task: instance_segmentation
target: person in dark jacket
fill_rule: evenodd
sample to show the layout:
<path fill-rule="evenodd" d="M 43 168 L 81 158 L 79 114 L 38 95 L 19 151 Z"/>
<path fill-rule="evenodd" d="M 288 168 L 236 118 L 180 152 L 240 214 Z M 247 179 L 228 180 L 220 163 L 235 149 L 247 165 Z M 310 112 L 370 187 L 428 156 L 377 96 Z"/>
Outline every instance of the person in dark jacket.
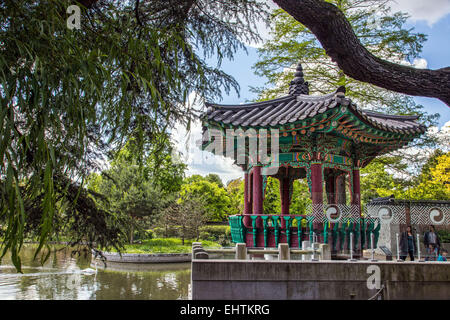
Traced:
<path fill-rule="evenodd" d="M 424 245 L 426 249 L 427 255 L 425 259 L 427 261 L 432 261 L 436 260 L 436 258 L 439 252 L 440 248 L 440 240 L 438 234 L 437 234 L 433 225 L 430 225 L 429 231 L 424 234 Z"/>
<path fill-rule="evenodd" d="M 410 260 L 414 262 L 414 255 L 417 251 L 415 239 L 411 226 L 408 226 L 406 231 L 401 234 L 400 243 L 399 242 L 400 250 L 400 257 L 402 260 L 406 260 L 408 254 L 409 254 Z"/>

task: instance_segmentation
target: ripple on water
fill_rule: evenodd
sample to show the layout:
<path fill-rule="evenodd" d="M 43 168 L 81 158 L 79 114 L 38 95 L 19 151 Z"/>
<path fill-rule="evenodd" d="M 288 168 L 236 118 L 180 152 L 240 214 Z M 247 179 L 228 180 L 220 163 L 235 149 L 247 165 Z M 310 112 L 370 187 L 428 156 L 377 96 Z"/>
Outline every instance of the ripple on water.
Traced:
<path fill-rule="evenodd" d="M 43 265 L 33 260 L 34 250 L 25 247 L 21 257 L 23 262 L 22 269 L 23 273 L 18 273 L 6 255 L 0 266 L 0 299 L 72 299 L 76 300 L 95 299 L 185 299 L 189 297 L 188 285 L 190 281 L 190 263 L 182 264 L 134 265 L 126 264 L 114 265 L 109 263 L 105 270 L 102 264 L 91 264 L 90 259 L 74 258 L 69 253 L 59 251 L 51 255 L 49 260 Z"/>

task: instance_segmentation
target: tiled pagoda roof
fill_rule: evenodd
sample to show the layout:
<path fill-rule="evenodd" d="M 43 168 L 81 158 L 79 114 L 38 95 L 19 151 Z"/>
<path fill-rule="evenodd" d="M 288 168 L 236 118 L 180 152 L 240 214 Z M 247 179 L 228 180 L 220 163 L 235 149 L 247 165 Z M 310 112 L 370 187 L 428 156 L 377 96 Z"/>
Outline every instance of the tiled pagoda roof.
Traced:
<path fill-rule="evenodd" d="M 354 114 L 364 122 L 376 128 L 384 131 L 407 134 L 419 134 L 425 132 L 426 127 L 416 122 L 418 116 L 410 116 L 388 115 L 376 112 L 361 109 L 349 99 L 345 97 L 343 93 L 338 92 L 320 96 L 311 96 L 302 94 L 296 95 L 288 95 L 284 97 L 267 101 L 238 105 L 223 105 L 207 103 L 207 110 L 206 117 L 208 121 L 212 121 L 236 127 L 276 127 L 312 118 L 329 110 L 346 106 Z"/>
<path fill-rule="evenodd" d="M 349 99 L 345 97 L 345 88 L 341 87 L 334 93 L 320 96 L 309 96 L 308 82 L 304 82 L 302 68 L 299 63 L 296 71 L 294 80 L 291 82 L 288 95 L 283 97 L 267 101 L 246 104 L 232 105 L 223 105 L 211 103 L 206 103 L 207 111 L 205 117 L 206 122 L 215 122 L 230 127 L 278 127 L 300 122 L 315 117 L 328 111 L 345 107 L 361 121 L 373 128 L 388 132 L 410 135 L 416 135 L 426 132 L 426 127 L 416 122 L 417 116 L 388 115 L 359 108 L 356 104 Z"/>

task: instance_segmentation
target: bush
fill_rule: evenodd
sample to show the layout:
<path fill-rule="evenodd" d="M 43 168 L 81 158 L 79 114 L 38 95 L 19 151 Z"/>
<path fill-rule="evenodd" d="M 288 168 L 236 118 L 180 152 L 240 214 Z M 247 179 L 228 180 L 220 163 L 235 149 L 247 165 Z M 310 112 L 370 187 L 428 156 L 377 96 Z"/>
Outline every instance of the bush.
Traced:
<path fill-rule="evenodd" d="M 230 227 L 231 226 L 219 225 L 208 225 L 200 228 L 200 235 L 204 232 L 208 233 L 213 241 L 218 241 L 221 236 L 224 236 L 225 238 L 229 238 L 231 234 Z"/>
<path fill-rule="evenodd" d="M 144 233 L 144 239 L 147 240 L 155 238 L 155 234 L 153 230 L 149 229 L 147 230 L 145 230 Z"/>
<path fill-rule="evenodd" d="M 157 227 L 153 228 L 154 237 L 159 238 L 163 238 L 178 237 L 179 235 L 179 231 L 180 227 L 178 226 L 169 226 L 171 227 L 167 227 L 167 229 L 164 227 Z"/>
<path fill-rule="evenodd" d="M 224 225 L 207 225 L 199 228 L 199 239 L 215 241 L 218 241 L 222 235 L 226 240 L 231 238 L 231 233 L 230 226 Z M 148 239 L 156 238 L 160 238 L 181 237 L 181 231 L 180 233 L 181 226 L 171 226 L 167 228 L 167 235 L 165 227 L 157 227 L 153 228 L 153 236 Z"/>
<path fill-rule="evenodd" d="M 224 235 L 221 235 L 218 240 L 217 242 L 223 247 L 227 247 L 231 246 L 231 238 Z"/>
<path fill-rule="evenodd" d="M 439 236 L 441 242 L 443 242 L 450 243 L 450 231 L 448 230 L 438 230 L 437 233 Z"/>
<path fill-rule="evenodd" d="M 122 252 L 123 253 L 190 253 L 192 250 L 192 242 L 198 242 L 194 239 L 186 239 L 183 246 L 182 240 L 178 238 L 155 238 L 153 239 L 144 240 L 139 243 L 131 244 L 127 244 Z M 220 245 L 216 242 L 211 241 L 207 240 L 202 240 L 201 242 L 204 248 L 220 248 Z M 113 252 L 118 252 L 115 248 L 108 249 Z"/>
<path fill-rule="evenodd" d="M 200 231 L 199 238 L 201 240 L 205 240 L 214 241 L 214 238 L 210 233 L 203 231 L 201 233 Z"/>
<path fill-rule="evenodd" d="M 162 238 L 164 235 L 164 229 L 160 227 L 156 227 L 152 229 L 155 237 L 158 238 Z"/>

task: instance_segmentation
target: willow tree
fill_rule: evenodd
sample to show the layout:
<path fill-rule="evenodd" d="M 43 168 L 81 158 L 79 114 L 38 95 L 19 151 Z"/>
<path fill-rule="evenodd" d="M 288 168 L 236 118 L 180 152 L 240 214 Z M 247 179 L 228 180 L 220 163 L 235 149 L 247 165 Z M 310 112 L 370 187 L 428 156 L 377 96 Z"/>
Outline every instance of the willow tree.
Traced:
<path fill-rule="evenodd" d="M 188 127 L 196 112 L 186 102 L 189 94 L 195 92 L 211 100 L 220 98 L 222 91 L 238 90 L 238 85 L 234 79 L 220 70 L 220 63 L 223 58 L 232 58 L 237 49 L 244 47 L 242 41 L 258 40 L 252 23 L 265 15 L 264 5 L 256 1 L 232 0 L 219 2 L 210 0 L 168 1 L 125 1 L 8 0 L 0 2 L 0 157 L 2 161 L 0 168 L 0 222 L 3 227 L 2 256 L 10 249 L 14 265 L 20 270 L 19 251 L 26 236 L 33 232 L 38 234 L 40 243 L 37 254 L 53 234 L 57 233 L 61 220 L 72 236 L 73 244 L 84 240 L 91 246 L 94 242 L 103 247 L 121 246 L 120 222 L 108 211 L 95 206 L 92 196 L 83 186 L 84 178 L 95 168 L 102 157 L 121 148 L 128 141 L 133 140 L 139 157 L 145 157 L 177 122 Z M 68 28 L 68 19 L 72 19 L 74 12 L 67 9 L 74 4 L 80 7 L 80 28 Z M 213 67 L 204 61 L 212 56 L 218 57 L 218 64 Z"/>

